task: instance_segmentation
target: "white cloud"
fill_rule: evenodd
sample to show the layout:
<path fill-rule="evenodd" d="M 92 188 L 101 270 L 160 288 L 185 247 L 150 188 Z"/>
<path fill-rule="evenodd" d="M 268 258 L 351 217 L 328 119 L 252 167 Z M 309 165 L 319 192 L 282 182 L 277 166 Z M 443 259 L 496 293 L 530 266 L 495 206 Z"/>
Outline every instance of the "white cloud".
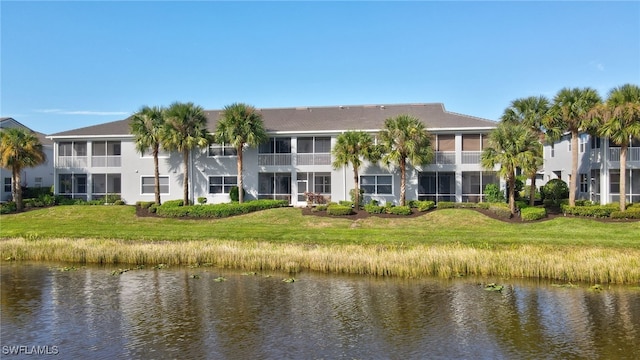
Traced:
<path fill-rule="evenodd" d="M 130 112 L 114 111 L 103 111 L 81 110 L 75 110 L 71 111 L 59 109 L 43 109 L 39 110 L 34 110 L 35 112 L 51 114 L 70 115 L 74 115 L 97 116 L 119 116 L 128 115 Z"/>

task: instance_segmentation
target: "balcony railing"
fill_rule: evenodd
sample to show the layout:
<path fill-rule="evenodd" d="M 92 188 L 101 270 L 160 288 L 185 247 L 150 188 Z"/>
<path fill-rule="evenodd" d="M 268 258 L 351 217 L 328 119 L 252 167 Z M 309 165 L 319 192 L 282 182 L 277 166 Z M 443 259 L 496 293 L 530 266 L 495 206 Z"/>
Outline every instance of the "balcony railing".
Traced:
<path fill-rule="evenodd" d="M 590 162 L 593 163 L 598 163 L 602 161 L 601 150 L 599 149 L 591 149 L 590 152 Z"/>
<path fill-rule="evenodd" d="M 88 163 L 88 156 L 58 156 L 58 166 L 65 168 L 86 168 Z"/>
<path fill-rule="evenodd" d="M 443 165 L 454 165 L 455 163 L 455 151 L 436 151 L 435 155 L 436 164 Z"/>
<path fill-rule="evenodd" d="M 285 154 L 258 154 L 258 164 L 261 166 L 284 166 L 291 165 L 291 153 Z"/>
<path fill-rule="evenodd" d="M 92 156 L 92 166 L 95 167 L 120 167 L 121 165 L 121 156 Z"/>
<path fill-rule="evenodd" d="M 638 147 L 627 148 L 627 162 L 640 162 L 640 148 Z M 612 162 L 620 162 L 620 148 L 615 147 L 613 148 L 609 148 L 609 160 Z"/>
<path fill-rule="evenodd" d="M 480 161 L 482 152 L 480 151 L 463 151 L 462 154 L 462 164 L 480 164 Z"/>
<path fill-rule="evenodd" d="M 315 154 L 309 153 L 311 154 L 297 154 L 296 159 L 297 165 L 331 165 L 331 154 L 327 153 L 328 154 Z"/>

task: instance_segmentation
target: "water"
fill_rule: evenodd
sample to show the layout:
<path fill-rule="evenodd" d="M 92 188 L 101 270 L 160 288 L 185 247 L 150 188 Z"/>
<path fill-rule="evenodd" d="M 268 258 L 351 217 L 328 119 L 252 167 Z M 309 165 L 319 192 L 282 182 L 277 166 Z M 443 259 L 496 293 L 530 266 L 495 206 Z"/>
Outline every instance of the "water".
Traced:
<path fill-rule="evenodd" d="M 0 269 L 1 359 L 25 358 L 104 359 L 493 359 L 639 359 L 640 353 L 640 291 L 630 287 L 606 288 L 602 291 L 592 291 L 584 284 L 577 288 L 559 288 L 547 283 L 516 280 L 404 280 L 302 273 L 291 283 L 283 282 L 291 275 L 274 273 L 243 276 L 242 272 L 209 268 L 181 268 L 133 270 L 112 276 L 113 268 L 91 266 L 63 272 L 60 264 L 3 263 Z M 506 286 L 502 292 L 486 291 L 480 282 L 497 281 Z"/>

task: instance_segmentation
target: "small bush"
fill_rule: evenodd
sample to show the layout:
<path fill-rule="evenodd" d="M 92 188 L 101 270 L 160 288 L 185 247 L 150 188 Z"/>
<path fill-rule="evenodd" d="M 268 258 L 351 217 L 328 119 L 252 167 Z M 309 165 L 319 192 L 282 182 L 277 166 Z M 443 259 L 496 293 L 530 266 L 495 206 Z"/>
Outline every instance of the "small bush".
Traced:
<path fill-rule="evenodd" d="M 107 194 L 103 199 L 103 203 L 110 204 L 114 204 L 116 201 L 121 200 L 121 196 L 117 194 Z"/>
<path fill-rule="evenodd" d="M 455 203 L 453 202 L 445 201 L 441 201 L 437 203 L 437 208 L 440 209 L 444 209 L 453 208 L 455 207 Z"/>
<path fill-rule="evenodd" d="M 538 220 L 543 218 L 546 217 L 546 210 L 545 208 L 533 207 L 529 207 L 521 209 L 521 219 L 524 221 L 529 221 Z"/>
<path fill-rule="evenodd" d="M 243 214 L 261 210 L 287 206 L 288 202 L 281 200 L 253 200 L 241 204 L 236 202 L 229 203 L 215 204 L 196 206 L 165 206 L 166 203 L 158 207 L 152 206 L 150 210 L 155 207 L 157 215 L 167 217 L 190 217 L 213 218 L 220 218 Z"/>
<path fill-rule="evenodd" d="M 205 197 L 198 197 L 197 200 L 198 203 L 201 204 L 206 204 L 207 202 L 207 198 Z"/>
<path fill-rule="evenodd" d="M 350 206 L 336 205 L 331 205 L 327 207 L 327 212 L 329 215 L 338 216 L 350 215 L 353 214 L 353 210 Z"/>
<path fill-rule="evenodd" d="M 8 202 L 0 204 L 0 214 L 7 214 L 12 213 L 17 211 L 17 207 L 15 203 L 16 202 Z"/>
<path fill-rule="evenodd" d="M 338 204 L 342 206 L 346 206 L 351 207 L 353 206 L 353 202 L 352 201 L 340 200 Z"/>
<path fill-rule="evenodd" d="M 517 208 L 520 209 L 524 209 L 529 207 L 529 203 L 525 201 L 519 200 L 518 199 L 515 203 Z"/>
<path fill-rule="evenodd" d="M 637 207 L 633 207 L 627 208 L 624 212 L 617 210 L 619 211 L 613 211 L 610 216 L 614 219 L 640 219 L 640 206 L 635 206 Z"/>
<path fill-rule="evenodd" d="M 433 201 L 417 201 L 415 207 L 421 212 L 427 211 L 435 208 L 436 206 L 435 202 Z"/>
<path fill-rule="evenodd" d="M 359 208 L 363 206 L 364 200 L 364 190 L 361 188 L 359 188 Z M 355 204 L 355 189 L 351 189 L 349 192 L 350 197 L 352 205 L 353 204 Z"/>
<path fill-rule="evenodd" d="M 412 211 L 410 207 L 408 206 L 395 206 L 387 209 L 388 214 L 401 215 L 411 215 Z"/>
<path fill-rule="evenodd" d="M 151 201 L 139 201 L 135 203 L 136 207 L 141 207 L 139 208 L 147 209 L 151 207 L 151 206 L 155 204 L 155 202 Z"/>
<path fill-rule="evenodd" d="M 184 204 L 183 200 L 170 200 L 163 202 L 161 205 L 161 207 L 179 207 L 184 206 Z"/>
<path fill-rule="evenodd" d="M 495 184 L 487 184 L 485 187 L 484 191 L 485 199 L 487 202 L 505 202 L 506 200 L 505 196 L 504 191 L 500 190 L 500 189 L 499 185 Z"/>
<path fill-rule="evenodd" d="M 567 183 L 560 179 L 552 179 L 544 185 L 541 189 L 542 196 L 544 200 L 551 200 L 555 206 L 559 206 L 561 201 L 562 200 L 568 198 L 569 194 L 569 189 Z"/>
<path fill-rule="evenodd" d="M 509 219 L 513 216 L 512 215 L 507 203 L 503 205 L 500 203 L 496 204 L 492 204 L 490 205 L 488 210 L 492 212 L 501 218 Z"/>
<path fill-rule="evenodd" d="M 114 203 L 114 205 L 125 205 L 125 201 L 121 199 L 117 200 Z"/>
<path fill-rule="evenodd" d="M 239 200 L 239 190 L 238 186 L 234 186 L 230 188 L 229 192 L 230 200 L 233 202 L 238 202 Z M 243 188 L 243 200 L 246 199 L 246 192 Z"/>
<path fill-rule="evenodd" d="M 569 215 L 591 217 L 601 218 L 606 217 L 610 217 L 612 213 L 619 209 L 619 205 L 617 204 L 598 205 L 584 206 L 577 206 L 573 207 L 564 204 L 560 206 L 562 210 L 565 215 Z"/>
<path fill-rule="evenodd" d="M 329 205 L 323 204 L 322 205 L 318 205 L 312 208 L 311 209 L 312 212 L 317 212 L 326 211 Z"/>
<path fill-rule="evenodd" d="M 367 213 L 372 214 L 380 214 L 385 213 L 385 207 L 371 204 L 368 204 L 364 206 L 364 209 Z"/>

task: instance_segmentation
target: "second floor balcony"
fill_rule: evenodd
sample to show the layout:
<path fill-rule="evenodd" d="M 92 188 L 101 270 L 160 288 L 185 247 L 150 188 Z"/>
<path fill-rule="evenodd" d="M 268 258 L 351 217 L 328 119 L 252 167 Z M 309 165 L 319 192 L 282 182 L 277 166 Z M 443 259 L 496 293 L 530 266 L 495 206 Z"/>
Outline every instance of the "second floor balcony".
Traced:
<path fill-rule="evenodd" d="M 627 159 L 626 157 L 627 162 L 640 162 L 640 147 L 628 147 L 627 150 Z M 609 148 L 609 161 L 614 162 L 619 162 L 620 160 L 621 148 L 617 147 Z"/>

